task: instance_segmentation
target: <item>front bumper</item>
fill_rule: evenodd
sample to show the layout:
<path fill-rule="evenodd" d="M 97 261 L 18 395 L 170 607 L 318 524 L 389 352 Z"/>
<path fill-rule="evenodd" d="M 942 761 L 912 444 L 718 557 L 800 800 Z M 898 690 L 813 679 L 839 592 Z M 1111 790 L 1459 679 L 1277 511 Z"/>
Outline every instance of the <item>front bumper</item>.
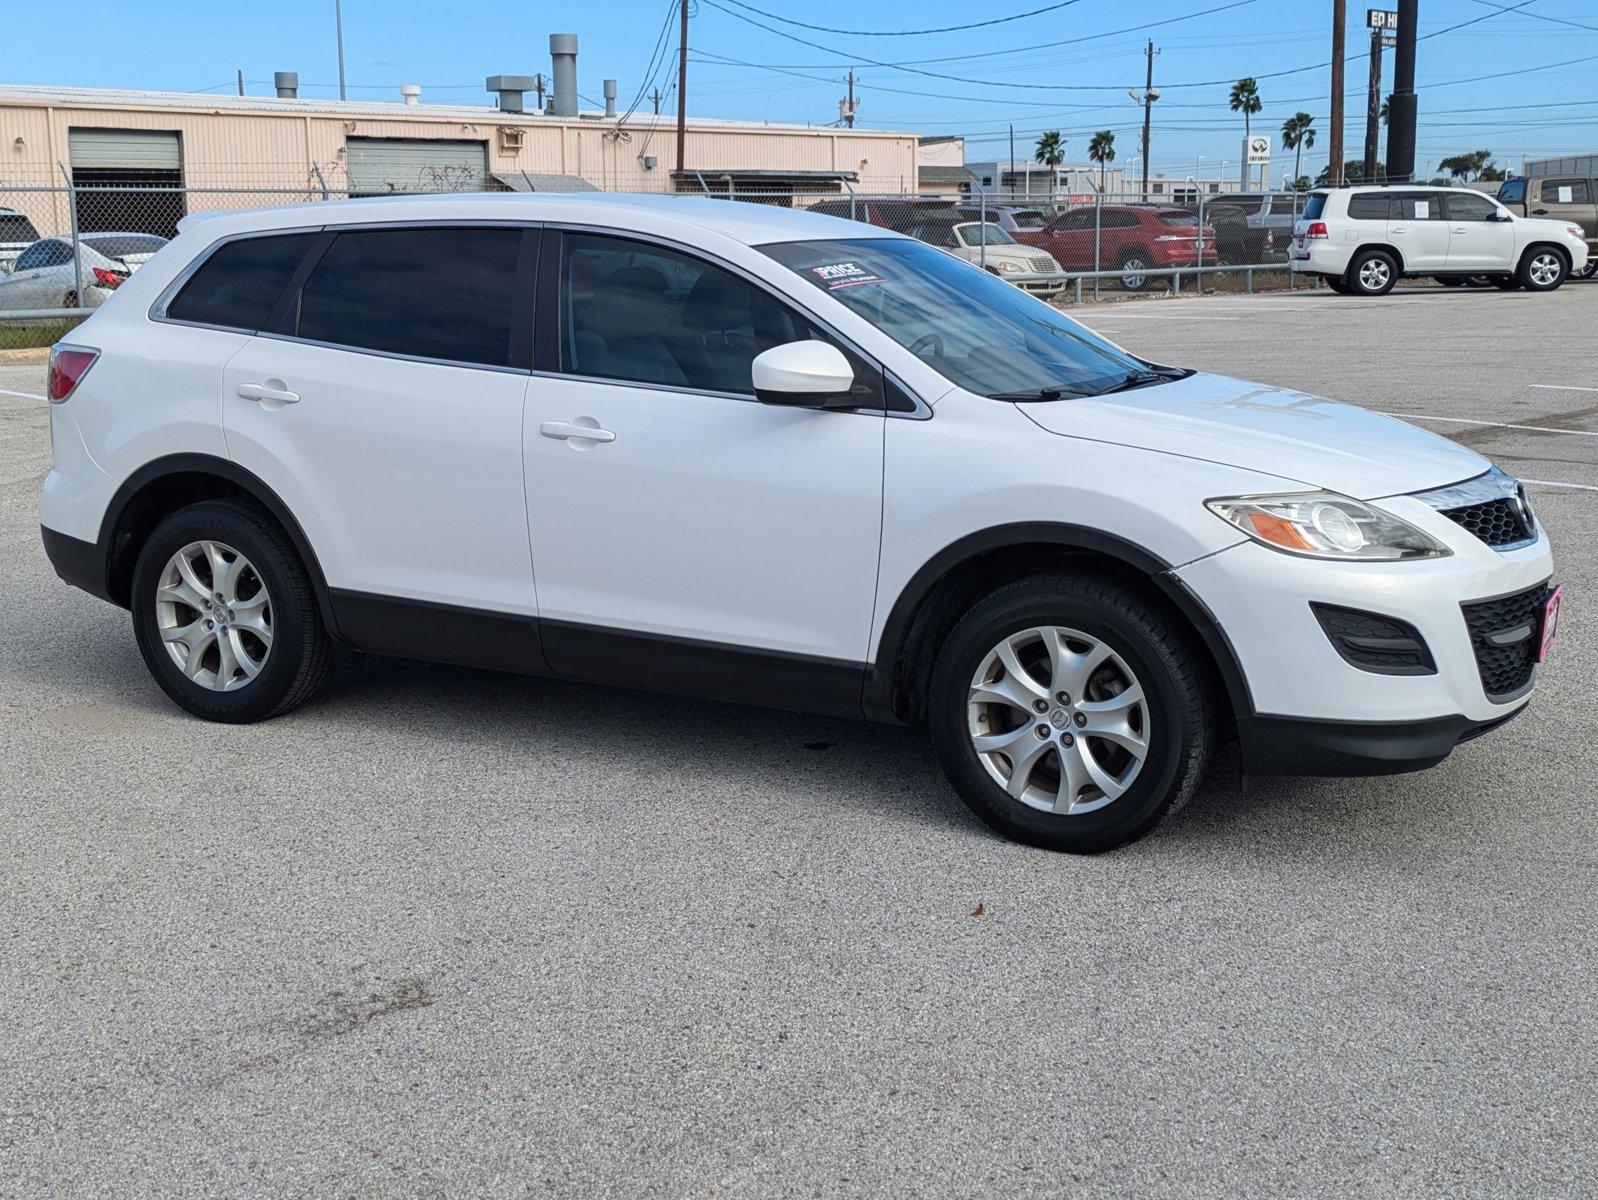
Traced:
<path fill-rule="evenodd" d="M 1246 769 L 1259 773 L 1330 774 L 1386 773 L 1419 768 L 1441 760 L 1455 744 L 1517 714 L 1529 700 L 1530 686 L 1496 698 L 1488 694 L 1464 605 L 1522 593 L 1546 583 L 1554 570 L 1546 536 L 1504 554 L 1492 549 L 1434 509 L 1411 496 L 1379 501 L 1381 507 L 1440 538 L 1453 552 L 1449 557 L 1408 563 L 1355 563 L 1299 558 L 1248 541 L 1180 568 L 1173 573 L 1207 608 L 1227 638 L 1248 695 L 1238 698 L 1238 722 Z M 1420 635 L 1432 656 L 1434 671 L 1403 674 L 1381 674 L 1345 659 L 1322 627 L 1311 604 L 1338 606 L 1407 623 Z"/>

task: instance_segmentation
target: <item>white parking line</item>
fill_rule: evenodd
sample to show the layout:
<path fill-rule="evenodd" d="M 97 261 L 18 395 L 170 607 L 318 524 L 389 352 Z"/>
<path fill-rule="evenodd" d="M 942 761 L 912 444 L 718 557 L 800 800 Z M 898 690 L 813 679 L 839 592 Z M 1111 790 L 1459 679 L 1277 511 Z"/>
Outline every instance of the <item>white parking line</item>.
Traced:
<path fill-rule="evenodd" d="M 1598 387 L 1593 387 L 1570 385 L 1533 384 L 1531 387 L 1539 389 L 1550 390 L 1568 390 L 1582 392 L 1598 392 Z"/>
<path fill-rule="evenodd" d="M 1569 429 L 1531 425 L 1429 415 L 1415 413 L 1383 412 L 1379 415 L 1386 415 L 1408 420 L 1415 420 L 1460 423 L 1478 426 L 1513 429 L 1578 436 L 1589 436 L 1598 437 L 1598 431 Z"/>
<path fill-rule="evenodd" d="M 1598 492 L 1598 486 L 1584 484 L 1554 481 L 1548 481 L 1522 478 L 1521 482 L 1536 485 L 1591 491 Z"/>
<path fill-rule="evenodd" d="M 0 389 L 0 395 L 37 400 L 46 400 L 46 396 L 29 393 L 4 389 Z"/>

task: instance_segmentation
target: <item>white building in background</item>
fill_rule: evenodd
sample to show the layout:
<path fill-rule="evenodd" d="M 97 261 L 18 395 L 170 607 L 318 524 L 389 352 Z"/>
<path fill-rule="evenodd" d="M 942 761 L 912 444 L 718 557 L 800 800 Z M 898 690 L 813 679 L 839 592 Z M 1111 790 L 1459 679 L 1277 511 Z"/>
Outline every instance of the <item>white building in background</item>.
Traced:
<path fill-rule="evenodd" d="M 1044 201 L 1084 203 L 1092 200 L 1099 190 L 1101 174 L 1098 164 L 1061 164 L 1055 167 L 1024 160 L 966 162 L 965 167 L 971 175 L 971 192 L 1006 197 L 1029 197 Z M 1127 190 L 1123 167 L 1109 163 L 1103 173 L 1105 195 L 1119 195 Z"/>

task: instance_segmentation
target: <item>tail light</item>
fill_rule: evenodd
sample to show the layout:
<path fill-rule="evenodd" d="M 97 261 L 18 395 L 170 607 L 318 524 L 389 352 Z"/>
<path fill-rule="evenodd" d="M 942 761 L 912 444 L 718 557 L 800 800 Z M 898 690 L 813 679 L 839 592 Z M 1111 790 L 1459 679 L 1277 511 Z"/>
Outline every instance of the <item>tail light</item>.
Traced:
<path fill-rule="evenodd" d="M 52 347 L 48 373 L 47 394 L 50 403 L 61 403 L 70 396 L 98 358 L 99 351 L 62 345 Z"/>
<path fill-rule="evenodd" d="M 95 266 L 92 270 L 94 276 L 101 286 L 110 289 L 114 289 L 127 280 L 129 274 Z"/>
<path fill-rule="evenodd" d="M 1310 239 L 1329 239 L 1329 230 L 1327 224 L 1322 221 L 1315 221 L 1308 225 L 1305 236 Z"/>

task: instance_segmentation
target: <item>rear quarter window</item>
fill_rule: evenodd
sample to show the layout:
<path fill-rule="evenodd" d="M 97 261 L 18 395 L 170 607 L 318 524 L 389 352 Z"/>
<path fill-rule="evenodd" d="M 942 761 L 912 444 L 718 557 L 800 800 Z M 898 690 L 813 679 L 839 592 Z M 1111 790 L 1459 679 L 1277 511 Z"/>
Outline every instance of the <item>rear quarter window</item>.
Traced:
<path fill-rule="evenodd" d="M 1305 205 L 1302 215 L 1305 219 L 1312 220 L 1320 219 L 1323 214 L 1328 194 L 1322 193 L 1311 193 Z"/>
<path fill-rule="evenodd" d="M 1392 196 L 1387 193 L 1358 193 L 1349 198 L 1347 214 L 1350 219 L 1371 220 L 1386 220 L 1390 217 L 1392 206 Z"/>
<path fill-rule="evenodd" d="M 1501 185 L 1498 194 L 1499 201 L 1506 204 L 1518 204 L 1524 202 L 1526 195 L 1526 181 L 1523 179 L 1507 180 Z"/>
<path fill-rule="evenodd" d="M 30 219 L 23 214 L 15 213 L 0 213 L 0 243 L 31 243 L 39 237 Z"/>
<path fill-rule="evenodd" d="M 240 239 L 225 243 L 207 258 L 167 307 L 166 316 L 171 319 L 256 332 L 264 327 L 289 280 L 319 235 L 314 232 Z"/>

